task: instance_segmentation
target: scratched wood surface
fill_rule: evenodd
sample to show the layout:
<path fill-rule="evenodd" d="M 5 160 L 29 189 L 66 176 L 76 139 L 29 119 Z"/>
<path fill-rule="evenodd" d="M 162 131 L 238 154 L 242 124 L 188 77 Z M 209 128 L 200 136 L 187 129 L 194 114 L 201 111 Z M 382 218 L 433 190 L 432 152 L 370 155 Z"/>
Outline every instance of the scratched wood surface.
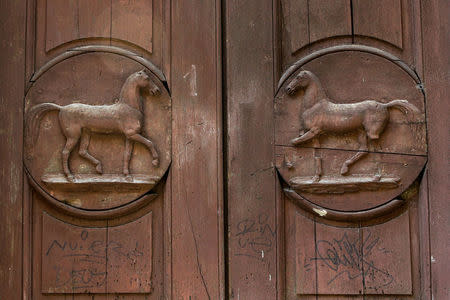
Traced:
<path fill-rule="evenodd" d="M 30 0 L 28 4 L 30 8 L 28 18 L 33 26 L 28 25 L 36 48 L 32 50 L 36 56 L 32 58 L 36 63 L 36 67 L 40 67 L 55 55 L 76 46 L 94 44 L 112 45 L 132 50 L 145 57 L 151 57 L 158 66 L 162 66 L 163 28 L 163 6 L 166 1 L 160 0 L 107 1 L 71 0 L 62 2 L 53 0 L 43 1 Z"/>
<path fill-rule="evenodd" d="M 222 126 L 221 95 L 220 41 L 218 36 L 220 28 L 220 1 L 173 1 L 171 10 L 172 28 L 171 81 L 173 105 L 173 151 L 171 175 L 171 215 L 172 225 L 171 229 L 172 287 L 172 299 L 220 299 L 223 295 L 223 243 L 222 220 L 223 216 L 222 197 L 222 141 L 221 130 Z"/>
<path fill-rule="evenodd" d="M 304 0 L 280 0 L 281 11 L 279 17 L 281 26 L 282 60 L 283 68 L 305 55 L 325 47 L 334 45 L 355 43 L 372 46 L 388 51 L 400 57 L 411 66 L 420 66 L 420 48 L 416 41 L 420 35 L 420 11 L 420 1 L 394 0 L 379 1 L 375 0 L 330 1 L 324 0 L 309 1 Z"/>
<path fill-rule="evenodd" d="M 438 161 L 445 161 L 445 152 L 434 152 L 438 158 L 428 168 L 423 178 L 415 183 L 404 195 L 408 200 L 407 204 L 391 214 L 377 220 L 360 223 L 330 222 L 304 212 L 287 199 L 280 199 L 284 202 L 284 249 L 285 293 L 286 299 L 399 299 L 431 299 L 431 292 L 446 299 L 448 291 L 442 285 L 447 275 L 441 275 L 448 263 L 433 265 L 432 250 L 429 246 L 428 215 L 436 220 L 447 220 L 444 215 L 442 197 L 435 195 L 435 212 L 428 211 L 431 198 L 436 189 L 442 195 L 448 187 L 442 166 L 437 168 Z M 427 37 L 434 42 L 427 47 L 429 64 L 428 69 L 426 60 L 422 63 L 421 40 L 420 1 L 363 1 L 353 0 L 346 3 L 351 10 L 347 15 L 343 9 L 339 16 L 323 20 L 324 34 L 327 30 L 325 24 L 344 22 L 348 17 L 354 33 L 331 34 L 327 39 L 313 41 L 311 23 L 315 18 L 314 5 L 327 6 L 338 5 L 337 1 L 330 4 L 318 1 L 311 7 L 310 1 L 281 1 L 282 13 L 280 22 L 282 31 L 281 40 L 282 49 L 281 66 L 285 69 L 293 62 L 308 54 L 326 47 L 353 42 L 373 46 L 398 56 L 410 66 L 426 82 L 427 70 L 430 82 L 435 89 L 431 92 L 434 97 L 445 98 L 442 69 L 448 68 L 448 59 L 439 54 L 448 50 L 448 37 L 443 34 L 437 39 L 433 29 L 426 30 Z M 442 149 L 447 149 L 448 139 L 441 138 L 449 135 L 436 128 L 449 128 L 442 116 L 442 104 L 430 105 L 430 89 L 426 88 L 427 112 L 433 107 L 440 111 L 428 114 L 428 131 L 435 124 L 435 133 L 428 133 Z M 442 3 L 424 7 L 433 8 L 422 21 L 422 27 L 427 21 L 435 27 L 449 22 L 439 12 L 449 8 Z M 358 280 L 348 268 L 352 266 L 351 257 L 359 254 L 363 257 L 362 264 L 353 264 L 364 269 Z M 448 236 L 448 224 L 440 222 L 431 233 L 442 238 Z M 336 269 L 355 279 L 347 280 L 341 275 L 332 281 L 331 285 L 336 284 L 336 280 L 345 280 L 335 286 L 328 286 Z M 329 259 L 321 259 L 322 247 L 328 241 L 332 246 Z M 438 178 L 433 189 L 429 187 L 433 164 Z M 421 91 L 412 83 L 408 96 L 415 94 L 412 98 L 420 97 Z M 347 75 L 339 76 L 339 80 L 350 80 L 358 75 L 348 71 Z M 329 205 L 337 205 L 346 210 L 345 200 L 335 202 L 330 199 Z M 280 120 L 289 115 L 293 107 L 286 108 L 279 116 Z M 355 247 L 351 255 L 339 255 L 340 250 L 351 250 L 352 243 Z M 334 67 L 328 62 L 316 66 L 325 70 Z M 435 251 L 440 254 L 447 246 L 435 244 Z M 427 162 L 433 162 L 433 146 L 429 143 L 430 155 Z M 312 251 L 314 264 L 308 262 L 308 251 Z M 341 86 L 336 89 L 338 94 L 346 93 L 346 89 Z M 364 90 L 355 88 L 351 93 L 356 95 Z M 340 247 L 344 236 L 347 240 L 346 247 Z M 327 8 L 319 9 L 319 14 L 326 14 Z M 425 160 L 426 148 L 419 151 Z M 411 183 L 418 175 L 420 169 L 410 179 Z M 433 67 L 437 60 L 440 64 L 440 68 Z M 403 79 L 393 89 L 405 83 Z M 414 147 L 406 147 L 406 154 Z M 437 276 L 433 287 L 433 273 Z M 286 133 L 291 122 L 284 127 Z M 321 240 L 321 246 L 317 247 L 316 242 Z M 420 110 L 426 109 L 422 102 Z M 281 139 L 275 144 L 284 144 Z M 376 65 L 370 68 L 376 72 Z M 389 88 L 381 91 L 389 93 Z M 421 72 L 424 63 L 425 73 Z M 395 134 L 387 139 L 396 138 Z M 313 277 L 307 272 L 314 272 Z"/>
<path fill-rule="evenodd" d="M 277 0 L 237 2 L 171 1 L 100 1 L 72 0 L 62 5 L 55 0 L 0 1 L 0 36 L 5 42 L 0 45 L 2 71 L 0 75 L 0 135 L 5 142 L 0 144 L 0 190 L 3 196 L 0 206 L 0 240 L 8 242 L 0 243 L 0 299 L 225 299 L 445 299 L 449 298 L 448 279 L 449 217 L 448 212 L 448 126 L 447 115 L 449 52 L 448 17 L 450 10 L 448 1 L 392 0 L 311 1 Z M 428 165 L 421 178 L 403 196 L 406 204 L 389 215 L 362 223 L 326 221 L 300 209 L 283 195 L 281 183 L 274 170 L 273 99 L 279 74 L 301 57 L 326 47 L 351 43 L 369 45 L 396 55 L 414 69 L 422 80 L 426 95 L 428 142 Z M 88 220 L 69 216 L 51 206 L 23 180 L 22 158 L 24 86 L 36 70 L 51 59 L 73 47 L 92 43 L 129 49 L 150 60 L 164 71 L 174 98 L 173 128 L 175 144 L 171 171 L 163 184 L 155 187 L 159 196 L 140 210 L 122 217 L 108 220 Z M 151 293 L 105 294 L 58 294 L 42 293 L 42 243 L 48 237 L 42 229 L 43 213 L 51 215 L 65 223 L 79 228 L 120 228 L 148 214 L 152 215 Z M 321 259 L 317 252 L 317 241 L 329 241 L 338 252 L 332 259 Z M 357 276 L 349 282 L 338 276 L 331 284 L 341 281 L 338 286 L 327 287 L 337 267 Z M 362 256 L 358 263 L 343 265 L 352 255 Z M 130 235 L 120 235 L 120 240 L 133 242 L 133 229 Z M 318 266 L 305 265 L 305 257 L 323 265 Z M 222 202 L 224 194 L 228 201 L 225 214 Z M 224 59 L 221 66 L 221 43 L 223 43 Z M 226 110 L 222 121 L 222 96 Z M 349 248 L 339 248 L 344 238 Z M 132 284 L 119 280 L 118 287 Z M 228 228 L 223 231 L 224 214 Z M 227 166 L 222 179 L 222 163 Z M 222 132 L 226 137 L 222 146 Z"/>
<path fill-rule="evenodd" d="M 226 2 L 224 19 L 226 26 L 224 39 L 226 43 L 225 57 L 227 105 L 227 156 L 228 232 L 228 264 L 229 295 L 231 299 L 277 299 L 277 239 L 275 189 L 276 184 L 272 161 L 273 157 L 273 134 L 272 103 L 274 80 L 272 22 L 272 0 L 256 0 L 243 2 Z"/>
<path fill-rule="evenodd" d="M 2 72 L 0 72 L 0 138 L 5 142 L 0 143 L 0 192 L 2 196 L 0 203 L 0 251 L 0 288 L 2 296 L 6 299 L 20 299 L 22 292 L 22 202 L 23 193 L 22 188 L 23 172 L 21 159 L 22 153 L 22 135 L 24 83 L 24 71 L 25 51 L 24 47 L 26 6 L 24 1 L 2 1 L 0 12 L 1 25 L 0 30 L 0 36 L 3 41 L 0 45 Z"/>
<path fill-rule="evenodd" d="M 449 234 L 450 222 L 448 194 L 450 184 L 448 163 L 450 146 L 449 141 L 448 100 L 450 96 L 449 89 L 448 71 L 450 66 L 449 56 L 442 53 L 448 53 L 450 49 L 449 32 L 449 20 L 450 6 L 448 1 L 422 2 L 423 20 L 422 18 L 424 52 L 423 57 L 423 76 L 427 94 L 429 117 L 428 121 L 430 150 L 428 170 L 428 193 L 429 213 L 430 257 L 425 257 L 424 261 L 431 261 L 431 297 L 435 299 L 444 299 L 450 297 L 449 280 L 450 259 L 448 253 L 450 245 L 450 238 Z"/>

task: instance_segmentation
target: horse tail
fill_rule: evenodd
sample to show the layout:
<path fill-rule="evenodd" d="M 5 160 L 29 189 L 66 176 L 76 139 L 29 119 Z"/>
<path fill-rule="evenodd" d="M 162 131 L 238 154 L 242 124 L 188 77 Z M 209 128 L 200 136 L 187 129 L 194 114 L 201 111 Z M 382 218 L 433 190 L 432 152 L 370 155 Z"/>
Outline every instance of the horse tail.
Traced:
<path fill-rule="evenodd" d="M 31 150 L 33 145 L 35 144 L 39 134 L 40 121 L 46 112 L 54 110 L 60 110 L 61 106 L 51 103 L 43 103 L 34 106 L 27 112 L 25 120 L 26 132 L 26 140 L 25 142 L 30 152 L 28 155 L 31 156 Z"/>
<path fill-rule="evenodd" d="M 383 105 L 388 108 L 391 107 L 392 107 L 396 108 L 403 112 L 403 113 L 407 115 L 410 112 L 414 114 L 418 113 L 420 112 L 418 108 L 414 105 L 410 103 L 406 100 L 393 100 Z"/>

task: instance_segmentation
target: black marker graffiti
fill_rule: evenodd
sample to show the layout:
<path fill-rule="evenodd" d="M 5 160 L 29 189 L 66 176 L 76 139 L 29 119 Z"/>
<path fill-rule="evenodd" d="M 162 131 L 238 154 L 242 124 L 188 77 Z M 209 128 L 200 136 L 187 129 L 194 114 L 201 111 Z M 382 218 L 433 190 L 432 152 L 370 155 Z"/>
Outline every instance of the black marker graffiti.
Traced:
<path fill-rule="evenodd" d="M 320 240 L 316 241 L 316 256 L 304 261 L 304 267 L 306 271 L 311 271 L 314 263 L 317 262 L 317 267 L 325 267 L 335 274 L 328 282 L 328 286 L 339 279 L 346 280 L 354 280 L 358 278 L 363 278 L 366 288 L 372 289 L 376 289 L 390 285 L 394 280 L 393 276 L 388 271 L 377 266 L 371 258 L 377 256 L 379 262 L 380 255 L 387 255 L 391 252 L 383 248 L 376 248 L 380 238 L 373 237 L 371 233 L 360 243 L 359 239 L 352 241 L 345 232 L 342 237 L 338 239 L 326 240 Z M 380 253 L 373 254 L 374 248 Z"/>
<path fill-rule="evenodd" d="M 139 258 L 144 255 L 143 251 L 139 245 L 139 241 L 135 241 L 134 245 L 131 249 L 126 247 L 120 242 L 112 240 L 111 241 L 91 239 L 88 238 L 88 231 L 83 230 L 80 235 L 80 240 L 53 240 L 47 248 L 45 255 L 55 262 L 53 269 L 56 273 L 55 280 L 55 287 L 61 287 L 70 286 L 71 289 L 82 289 L 102 286 L 106 283 L 107 271 L 107 264 L 111 262 L 111 257 L 118 257 L 131 263 L 135 264 Z"/>
<path fill-rule="evenodd" d="M 274 240 L 276 236 L 276 232 L 275 228 L 272 228 L 268 222 L 268 215 L 263 213 L 254 218 L 245 219 L 239 222 L 236 227 L 237 231 L 235 235 L 240 251 L 234 255 L 239 256 L 249 256 L 263 261 L 265 255 L 273 250 Z"/>

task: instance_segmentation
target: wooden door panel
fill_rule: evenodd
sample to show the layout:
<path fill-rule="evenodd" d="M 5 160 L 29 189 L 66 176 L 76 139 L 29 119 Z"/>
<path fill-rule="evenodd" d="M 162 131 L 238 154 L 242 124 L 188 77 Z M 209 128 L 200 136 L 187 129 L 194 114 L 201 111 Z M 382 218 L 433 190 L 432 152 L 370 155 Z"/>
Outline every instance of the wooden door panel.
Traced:
<path fill-rule="evenodd" d="M 257 11 L 249 1 L 244 5 L 226 4 L 226 46 L 228 141 L 228 208 L 230 231 L 229 254 L 229 281 L 231 297 L 244 296 L 251 299 L 263 290 L 272 299 L 271 288 L 276 288 L 278 299 L 348 299 L 391 299 L 420 299 L 423 281 L 418 272 L 425 266 L 419 255 L 419 240 L 424 237 L 419 226 L 427 196 L 418 194 L 424 164 L 427 160 L 425 101 L 421 83 L 421 42 L 419 3 L 412 1 L 283 1 L 272 1 L 272 18 L 264 14 L 265 24 L 260 24 L 253 18 Z M 332 103 L 357 103 L 370 99 L 383 102 L 389 99 L 406 99 L 421 111 L 414 121 L 399 121 L 402 117 L 393 111 L 388 125 L 380 131 L 378 148 L 353 166 L 354 174 L 363 175 L 380 162 L 382 172 L 393 173 L 407 167 L 415 168 L 405 172 L 400 186 L 395 189 L 380 186 L 356 188 L 358 184 L 339 189 L 312 181 L 304 182 L 287 174 L 314 174 L 314 169 L 328 180 L 325 174 L 342 172 L 344 181 L 350 180 L 342 164 L 350 149 L 357 150 L 362 141 L 348 132 L 343 135 L 336 130 L 325 138 L 306 143 L 301 154 L 291 144 L 294 137 L 307 133 L 308 127 L 302 129 L 302 114 L 308 95 L 306 80 L 297 82 L 304 89 L 297 98 L 284 96 L 287 86 L 302 72 L 308 71 L 329 82 L 318 87 Z M 256 244 L 255 238 L 267 238 L 260 226 L 252 226 L 253 214 L 266 207 L 268 220 L 275 219 L 273 243 L 277 256 L 256 257 L 253 252 L 237 258 L 242 251 L 242 236 Z M 278 266 L 276 283 L 264 281 L 261 266 Z M 275 107 L 268 113 L 266 94 L 270 89 L 275 96 Z M 272 73 L 261 78 L 259 73 L 267 60 L 272 61 Z M 271 37 L 273 47 L 271 51 L 262 45 L 255 50 L 253 45 Z M 276 165 L 277 173 L 262 177 L 265 172 L 264 164 Z M 270 159 L 261 147 L 271 141 L 274 156 Z M 251 29 L 258 32 L 259 40 L 249 42 Z M 261 176 L 251 170 L 255 160 L 259 162 Z M 258 128 L 253 128 L 256 110 L 260 124 Z M 333 161 L 323 162 L 321 155 L 335 157 Z M 299 189 L 305 191 L 301 196 L 291 197 Z M 247 182 L 243 172 L 256 178 Z M 320 197 L 324 207 L 314 205 Z M 272 75 L 272 88 L 266 81 Z M 407 146 L 408 135 L 413 146 Z M 238 188 L 244 181 L 246 189 Z M 251 187 L 257 181 L 260 188 Z M 270 275 L 272 269 L 268 267 L 266 273 Z M 253 154 L 250 161 L 248 151 Z M 252 194 L 264 191 L 262 195 Z M 325 119 L 333 116 L 323 115 Z"/>
<path fill-rule="evenodd" d="M 29 24 L 36 24 L 28 27 L 28 43 L 27 48 L 31 49 L 28 55 L 28 68 L 38 68 L 52 58 L 66 50 L 76 46 L 93 44 L 108 45 L 115 45 L 125 49 L 131 50 L 147 58 L 152 57 L 152 62 L 160 68 L 162 64 L 163 50 L 163 39 L 169 36 L 163 36 L 164 13 L 163 8 L 164 2 L 160 0 L 150 1 L 139 0 L 127 1 L 96 1 L 74 0 L 67 1 L 39 0 L 34 0 L 28 2 L 28 16 Z"/>
<path fill-rule="evenodd" d="M 401 58 L 410 65 L 420 67 L 420 50 L 414 41 L 420 38 L 420 9 L 417 1 L 398 0 L 376 1 L 353 0 L 349 1 L 302 1 L 280 0 L 281 12 L 279 20 L 281 25 L 282 65 L 283 69 L 287 68 L 292 63 L 309 53 L 329 46 L 354 43 L 376 47 L 389 52 Z"/>
<path fill-rule="evenodd" d="M 328 210 L 317 207 L 308 213 L 285 202 L 285 214 L 288 226 L 285 230 L 286 268 L 286 278 L 295 277 L 295 281 L 286 279 L 286 296 L 290 299 L 307 299 L 308 295 L 333 295 L 342 299 L 347 295 L 381 295 L 386 294 L 419 297 L 413 293 L 413 279 L 410 275 L 418 272 L 417 256 L 412 255 L 418 249 L 411 249 L 411 239 L 415 239 L 415 232 L 411 230 L 410 218 L 418 218 L 417 211 L 407 209 L 401 215 L 398 210 L 389 220 L 385 218 L 378 221 L 372 216 L 354 223 L 344 218 L 337 222 L 326 222 Z M 283 31 L 282 47 L 295 32 L 289 19 L 297 18 L 308 24 L 309 41 L 298 49 L 282 50 L 282 65 L 286 68 L 285 62 L 300 58 L 282 77 L 281 83 L 298 68 L 318 74 L 323 70 L 322 78 L 329 77 L 339 82 L 334 92 L 332 86 L 324 83 L 323 88 L 327 90 L 326 95 L 335 101 L 341 97 L 347 104 L 350 99 L 386 99 L 397 93 L 402 93 L 397 98 L 409 99 L 414 102 L 418 98 L 417 104 L 424 113 L 423 95 L 415 87 L 421 80 L 412 81 L 408 88 L 398 88 L 412 79 L 398 69 L 398 84 L 388 87 L 394 80 L 397 67 L 384 59 L 372 57 L 360 63 L 349 63 L 354 58 L 362 58 L 365 54 L 360 53 L 354 56 L 349 52 L 343 56 L 337 53 L 327 56 L 327 49 L 346 43 L 358 43 L 376 47 L 381 50 L 398 55 L 411 65 L 416 61 L 415 50 L 410 47 L 414 22 L 402 22 L 411 18 L 410 3 L 402 6 L 399 1 L 388 1 L 385 6 L 378 2 L 368 3 L 360 1 L 351 1 L 340 4 L 347 9 L 332 9 L 337 3 L 315 2 L 301 17 L 285 12 L 289 20 L 281 19 Z M 305 173 L 308 168 L 317 168 L 317 156 L 332 155 L 336 142 L 339 149 L 356 149 L 347 138 L 336 133 L 320 142 L 321 150 L 312 150 L 319 145 L 313 143 L 307 144 L 305 150 L 310 152 L 296 155 L 298 150 L 292 150 L 290 141 L 300 126 L 295 126 L 302 117 L 302 113 L 297 113 L 300 104 L 292 98 L 283 98 L 281 90 L 288 87 L 280 83 L 276 101 L 275 120 L 277 166 L 283 179 L 293 188 L 294 181 L 287 173 Z M 305 200 L 302 207 L 317 197 L 330 200 L 324 206 L 337 209 L 328 217 L 338 221 L 339 211 L 363 211 L 371 208 L 359 206 L 385 200 L 378 194 L 361 191 L 335 190 L 330 187 L 335 196 L 324 194 L 318 189 L 308 190 L 303 196 Z M 319 39 L 312 29 L 317 19 L 315 5 L 321 6 L 320 12 L 324 14 L 329 10 L 340 14 L 323 19 L 319 27 L 324 35 L 327 31 L 327 24 L 349 21 L 351 30 L 345 33 L 332 32 L 326 39 Z M 419 174 L 426 159 L 426 143 L 419 142 L 423 159 L 419 159 L 416 171 L 406 185 L 411 184 Z M 386 140 L 406 138 L 407 134 L 399 134 L 394 130 L 378 145 L 396 144 Z M 393 149 L 389 146 L 389 150 L 383 152 L 385 162 L 392 159 L 392 171 L 400 170 L 397 164 L 399 157 L 386 158 Z M 362 159 L 359 166 L 355 165 L 355 173 L 364 174 L 368 161 Z M 320 166 L 323 174 L 333 173 L 331 161 Z M 364 84 L 359 89 L 355 81 L 345 84 L 346 80 L 352 81 L 360 75 Z M 425 126 L 423 122 L 421 129 L 407 129 L 425 135 Z M 392 190 L 392 194 L 385 199 L 395 198 L 401 192 Z M 336 159 L 336 172 L 339 173 L 341 159 Z M 306 101 L 306 90 L 303 99 L 299 96 L 298 101 Z M 377 22 L 369 22 L 370 18 L 376 16 Z M 394 72 L 379 71 L 386 67 Z M 344 72 L 340 75 L 334 75 L 337 70 Z M 378 83 L 371 87 L 372 78 Z M 308 104 L 301 103 L 302 110 Z M 407 153 L 416 147 L 408 147 Z M 295 240 L 287 236 L 294 234 Z M 381 83 L 389 77 L 389 82 Z M 365 72 L 373 73 L 366 77 Z M 404 163 L 413 166 L 414 162 Z M 385 79 L 376 80 L 378 76 Z M 391 121 L 395 123 L 393 115 Z"/>
<path fill-rule="evenodd" d="M 446 1 L 398 0 L 250 0 L 246 1 L 96 0 L 20 0 L 0 3 L 0 58 L 3 69 L 0 75 L 0 190 L 3 196 L 0 209 L 0 299 L 401 299 L 448 299 L 448 254 L 448 181 L 446 104 L 448 96 L 448 16 L 450 8 Z M 111 120 L 95 121 L 97 128 L 88 128 L 72 150 L 62 151 L 68 139 L 67 131 L 84 118 L 80 117 L 65 127 L 58 112 L 49 112 L 37 126 L 29 126 L 32 107 L 81 107 L 87 103 L 93 111 L 135 96 L 140 100 L 153 94 L 153 104 L 136 107 L 146 116 L 140 126 L 147 146 L 127 143 L 126 133 L 96 132 Z M 149 76 L 132 92 L 121 93 L 121 87 L 142 68 Z M 314 107 L 323 120 L 336 119 L 332 126 L 311 122 L 311 98 L 323 104 Z M 36 142 L 28 138 L 34 127 L 41 133 Z M 357 131 L 351 132 L 344 121 L 351 119 Z M 358 112 L 349 113 L 348 107 L 363 109 Z M 29 145 L 36 149 L 30 161 Z M 396 108 L 383 107 L 394 100 Z"/>
<path fill-rule="evenodd" d="M 25 182 L 24 212 L 24 268 L 25 294 L 37 299 L 151 299 L 188 297 L 200 299 L 207 297 L 214 299 L 223 295 L 223 242 L 222 214 L 221 123 L 219 7 L 214 3 L 205 6 L 192 1 L 183 5 L 169 1 L 92 1 L 76 0 L 66 2 L 40 0 L 28 1 L 27 12 L 26 113 L 28 117 L 35 106 L 44 103 L 57 104 L 61 107 L 89 104 L 92 111 L 120 102 L 129 95 L 121 89 L 142 67 L 149 78 L 149 90 L 139 87 L 141 103 L 139 107 L 145 117 L 142 121 L 142 135 L 150 140 L 159 156 L 157 163 L 151 145 L 135 142 L 128 160 L 124 154 L 128 149 L 122 135 L 95 131 L 111 122 L 105 119 L 90 130 L 87 151 L 82 151 L 83 137 L 69 154 L 68 165 L 74 179 L 69 176 L 64 168 L 64 155 L 61 151 L 68 139 L 67 131 L 72 125 L 64 126 L 59 112 L 50 112 L 42 118 L 39 138 L 35 144 L 31 143 L 33 150 L 32 161 L 25 159 L 30 179 Z M 124 161 L 129 161 L 129 174 L 125 173 Z M 176 165 L 175 170 L 168 171 L 171 161 Z M 197 44 L 186 52 L 186 45 Z M 179 146 L 170 148 L 172 139 Z M 191 9 L 198 6 L 202 13 Z M 99 170 L 96 159 L 102 163 Z M 187 33 L 186 28 L 196 28 Z"/>

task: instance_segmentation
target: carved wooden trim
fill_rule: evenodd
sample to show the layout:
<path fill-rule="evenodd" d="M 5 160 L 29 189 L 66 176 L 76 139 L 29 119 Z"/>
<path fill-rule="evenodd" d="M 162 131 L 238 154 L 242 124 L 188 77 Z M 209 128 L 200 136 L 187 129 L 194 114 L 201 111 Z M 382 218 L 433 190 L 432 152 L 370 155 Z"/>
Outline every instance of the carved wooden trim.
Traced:
<path fill-rule="evenodd" d="M 150 194 L 146 194 L 139 198 L 133 201 L 122 206 L 106 210 L 92 210 L 77 208 L 73 206 L 64 203 L 58 200 L 50 195 L 45 191 L 42 188 L 32 177 L 26 167 L 24 167 L 29 182 L 33 188 L 58 210 L 63 212 L 71 216 L 87 219 L 93 219 L 100 220 L 116 218 L 122 216 L 132 213 L 143 207 L 156 198 L 157 198 L 158 194 L 154 193 Z"/>
<path fill-rule="evenodd" d="M 421 84 L 421 81 L 417 74 L 404 62 L 395 56 L 385 51 L 372 47 L 360 45 L 340 45 L 319 50 L 308 55 L 302 58 L 296 62 L 285 71 L 282 75 L 279 81 L 276 92 L 278 92 L 281 87 L 288 78 L 297 71 L 300 67 L 316 58 L 329 54 L 338 52 L 349 51 L 357 51 L 364 52 L 376 55 L 384 58 L 391 61 L 407 73 L 417 84 Z"/>
<path fill-rule="evenodd" d="M 47 71 L 52 67 L 62 61 L 69 58 L 79 55 L 91 52 L 101 52 L 112 53 L 127 57 L 141 64 L 151 71 L 156 77 L 164 83 L 167 81 L 162 71 L 152 63 L 146 59 L 133 52 L 123 49 L 119 47 L 102 45 L 90 45 L 88 46 L 83 46 L 77 47 L 70 49 L 54 58 L 49 61 L 44 65 L 34 74 L 30 80 L 31 82 L 35 82 L 41 75 Z"/>
<path fill-rule="evenodd" d="M 325 219 L 334 221 L 353 222 L 365 221 L 374 219 L 388 214 L 399 208 L 404 205 L 407 201 L 396 199 L 394 199 L 380 206 L 371 209 L 359 211 L 341 211 L 325 208 L 311 202 L 300 195 L 293 190 L 289 188 L 284 188 L 283 190 L 286 196 L 293 201 L 302 209 L 314 215 L 321 217 Z"/>

